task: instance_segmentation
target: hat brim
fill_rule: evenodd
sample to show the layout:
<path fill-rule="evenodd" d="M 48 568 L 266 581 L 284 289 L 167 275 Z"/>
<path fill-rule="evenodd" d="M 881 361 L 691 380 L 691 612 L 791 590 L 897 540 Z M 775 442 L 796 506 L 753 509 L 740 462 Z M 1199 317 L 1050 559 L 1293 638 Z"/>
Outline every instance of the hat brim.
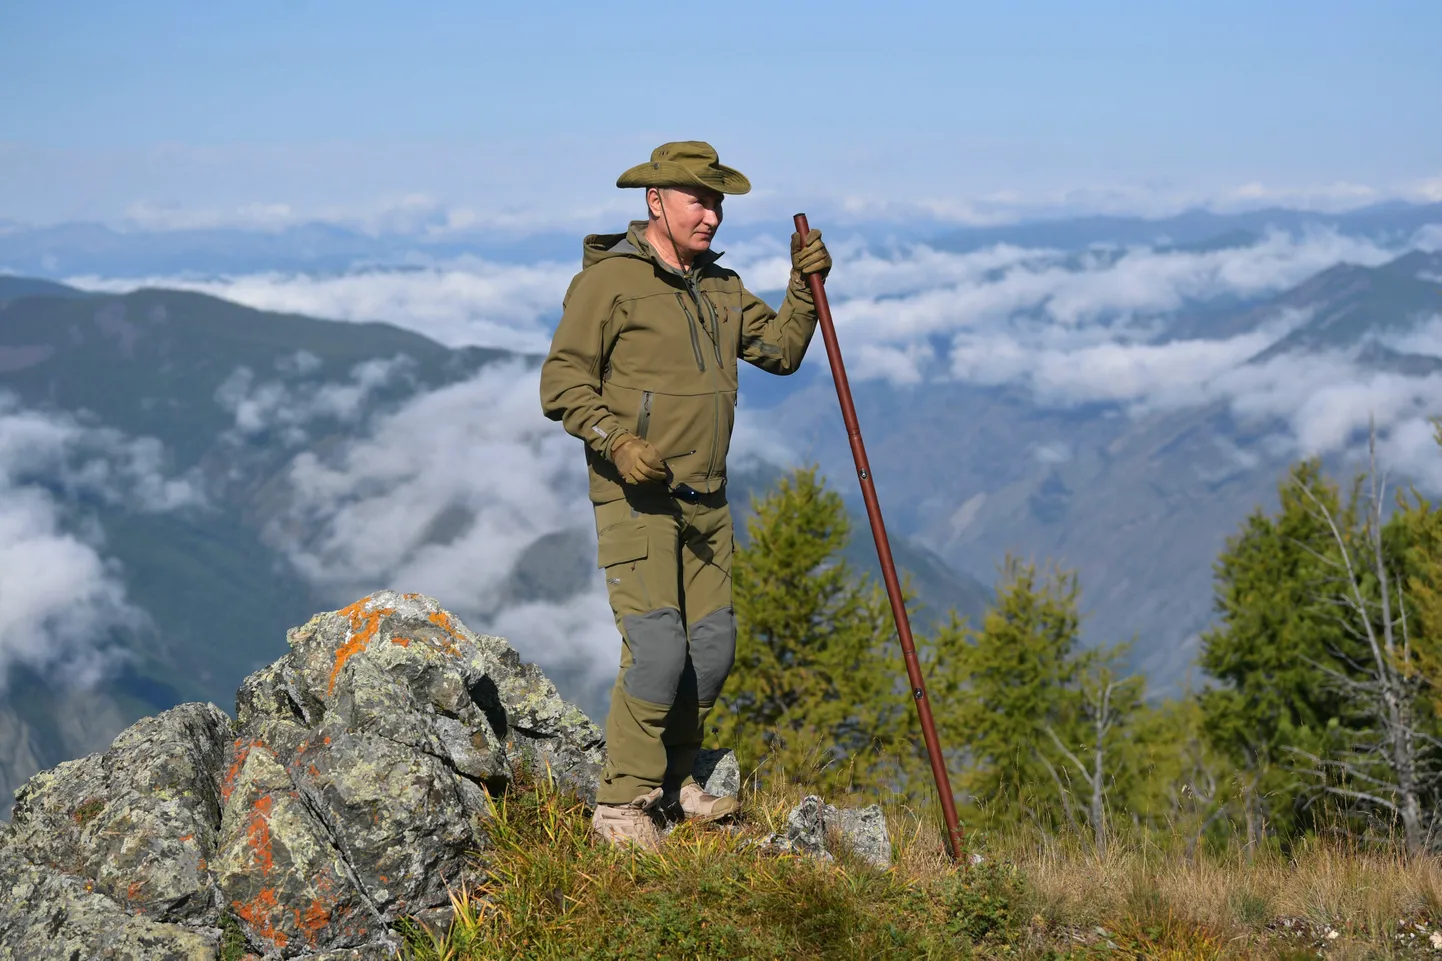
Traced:
<path fill-rule="evenodd" d="M 645 187 L 700 187 L 726 194 L 738 195 L 748 193 L 751 188 L 750 181 L 739 171 L 718 163 L 710 165 L 703 174 L 698 174 L 689 168 L 673 161 L 654 161 L 639 164 L 627 170 L 617 180 L 617 187 L 624 188 Z"/>

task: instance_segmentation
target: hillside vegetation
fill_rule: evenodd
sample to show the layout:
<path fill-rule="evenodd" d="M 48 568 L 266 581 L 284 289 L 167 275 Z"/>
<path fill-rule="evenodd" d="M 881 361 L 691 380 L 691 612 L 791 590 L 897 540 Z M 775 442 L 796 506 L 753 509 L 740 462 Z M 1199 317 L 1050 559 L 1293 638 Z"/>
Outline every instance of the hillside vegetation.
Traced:
<path fill-rule="evenodd" d="M 677 827 L 657 855 L 620 852 L 590 838 L 588 814 L 580 804 L 540 783 L 498 802 L 491 829 L 494 846 L 481 857 L 491 876 L 482 886 L 454 893 L 455 920 L 446 930 L 408 927 L 409 954 L 417 961 L 471 961 L 477 959 L 825 958 L 1208 959 L 1432 957 L 1442 944 L 1442 868 L 1431 858 L 1414 859 L 1333 839 L 1313 841 L 1287 856 L 1271 851 L 1250 857 L 1235 849 L 1188 856 L 1183 846 L 1130 840 L 1099 857 L 1081 837 L 1065 836 L 1042 843 L 1014 834 L 972 834 L 964 867 L 939 856 L 941 841 L 932 818 L 895 800 L 887 806 L 896 866 L 884 872 L 844 855 L 834 863 L 762 852 L 756 842 L 780 824 L 797 791 L 769 793 L 753 780 L 745 794 L 748 817 L 730 829 Z"/>

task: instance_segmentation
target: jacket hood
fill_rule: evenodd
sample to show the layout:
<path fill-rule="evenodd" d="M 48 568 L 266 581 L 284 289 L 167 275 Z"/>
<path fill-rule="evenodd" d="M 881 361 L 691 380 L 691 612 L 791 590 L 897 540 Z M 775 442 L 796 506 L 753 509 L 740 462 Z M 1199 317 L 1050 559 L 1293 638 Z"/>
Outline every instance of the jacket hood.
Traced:
<path fill-rule="evenodd" d="M 630 221 L 627 231 L 620 233 L 594 234 L 586 236 L 583 241 L 582 270 L 608 259 L 630 257 L 649 262 L 659 267 L 664 271 L 679 277 L 682 273 L 661 259 L 644 235 L 647 225 L 645 220 Z M 695 259 L 693 270 L 700 270 L 714 262 L 721 254 L 711 249 Z"/>

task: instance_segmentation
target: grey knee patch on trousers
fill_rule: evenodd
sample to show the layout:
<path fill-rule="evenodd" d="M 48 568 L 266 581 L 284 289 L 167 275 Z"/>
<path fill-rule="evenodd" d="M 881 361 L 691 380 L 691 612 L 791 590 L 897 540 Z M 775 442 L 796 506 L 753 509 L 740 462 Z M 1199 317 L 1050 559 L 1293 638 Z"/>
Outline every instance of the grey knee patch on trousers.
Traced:
<path fill-rule="evenodd" d="M 626 693 L 639 700 L 668 706 L 674 702 L 687 655 L 685 634 L 679 610 L 668 608 L 637 615 L 624 615 L 622 621 L 633 663 L 626 671 L 623 683 Z"/>
<path fill-rule="evenodd" d="M 696 676 L 698 700 L 703 704 L 714 703 L 734 663 L 736 646 L 736 623 L 733 607 L 725 606 L 703 617 L 691 625 L 690 652 Z"/>

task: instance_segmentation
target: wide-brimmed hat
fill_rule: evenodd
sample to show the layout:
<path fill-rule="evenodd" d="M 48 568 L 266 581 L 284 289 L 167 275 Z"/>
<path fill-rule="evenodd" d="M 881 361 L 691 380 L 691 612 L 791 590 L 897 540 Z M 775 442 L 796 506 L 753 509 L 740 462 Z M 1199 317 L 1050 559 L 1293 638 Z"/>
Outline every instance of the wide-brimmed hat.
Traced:
<path fill-rule="evenodd" d="M 627 169 L 617 180 L 617 187 L 704 187 L 726 194 L 746 194 L 751 188 L 750 181 L 739 171 L 719 163 L 717 151 L 708 143 L 697 141 L 668 142 L 653 150 L 650 161 Z"/>

